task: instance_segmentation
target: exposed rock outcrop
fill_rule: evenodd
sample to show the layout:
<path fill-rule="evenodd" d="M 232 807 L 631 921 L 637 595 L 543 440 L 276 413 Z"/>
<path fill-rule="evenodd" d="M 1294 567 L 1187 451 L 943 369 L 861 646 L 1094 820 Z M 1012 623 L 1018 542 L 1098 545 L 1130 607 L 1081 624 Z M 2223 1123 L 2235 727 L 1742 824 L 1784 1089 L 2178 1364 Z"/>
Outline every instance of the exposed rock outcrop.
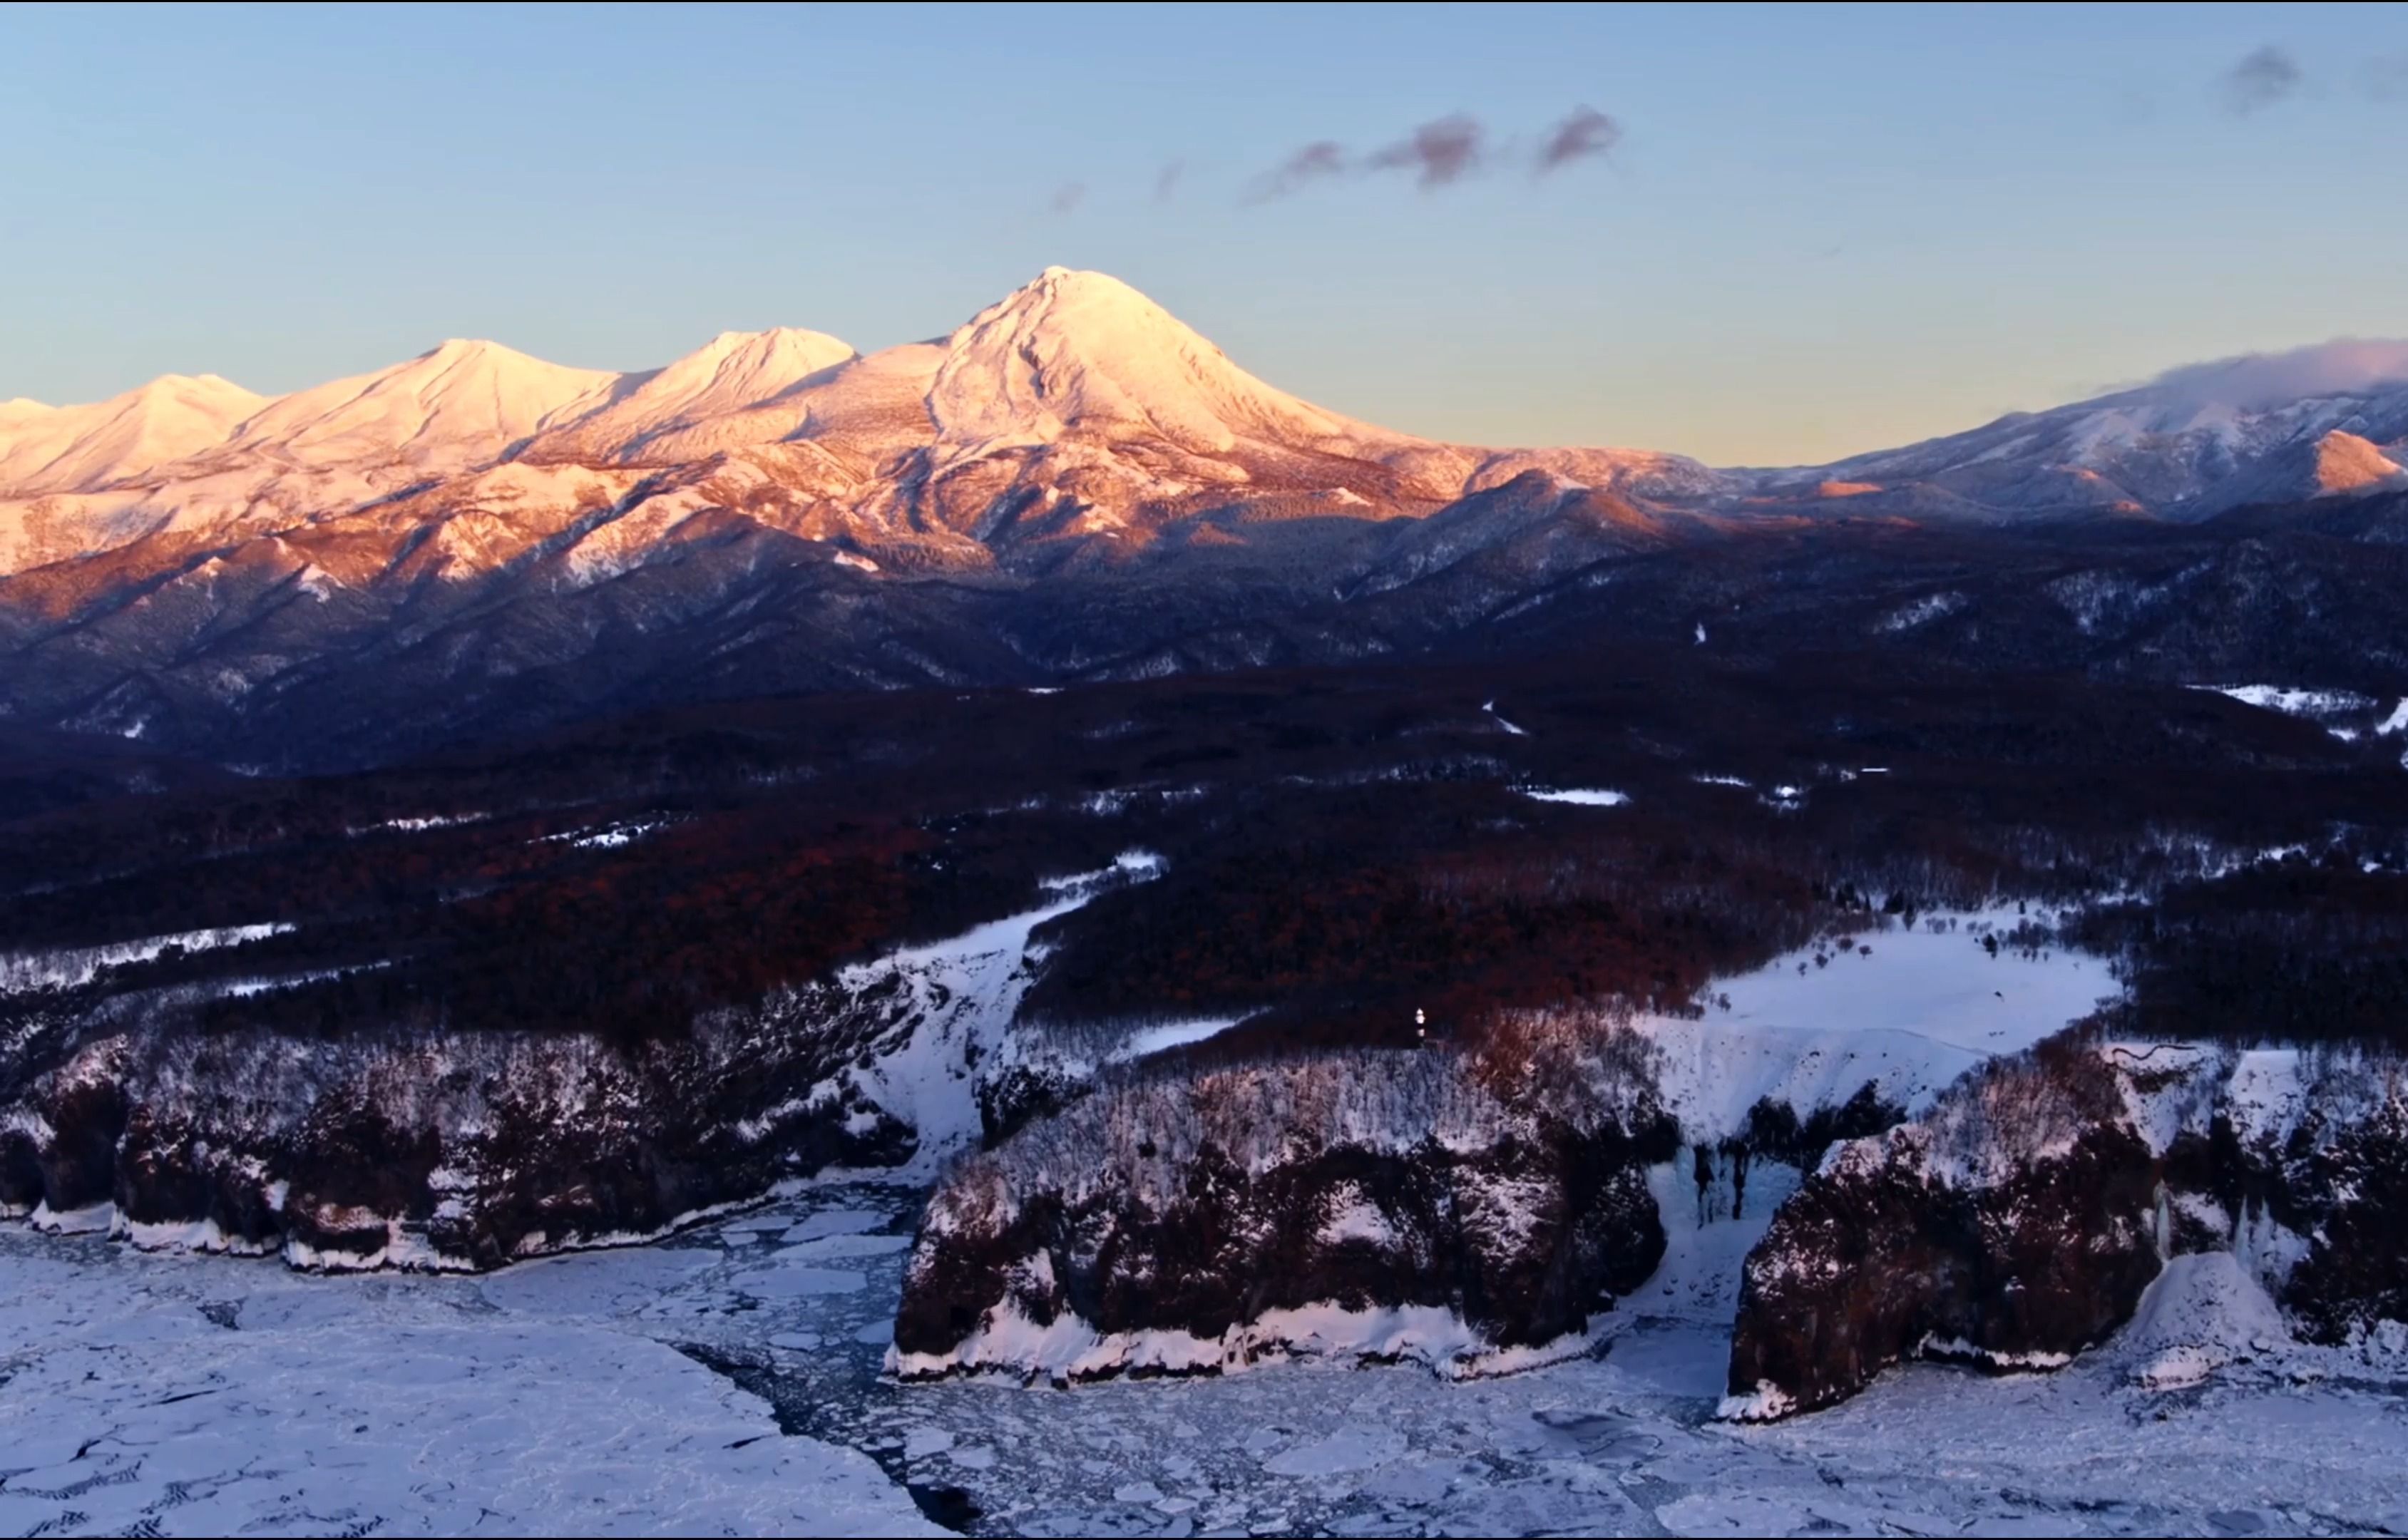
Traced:
<path fill-rule="evenodd" d="M 1449 1369 L 1570 1338 L 1656 1267 L 1665 1241 L 1644 1173 L 1677 1151 L 1680 1134 L 1656 1099 L 1645 1042 L 1627 1030 L 1566 1028 L 1478 1049 L 1346 1054 L 1118 1083 L 1097 1091 L 959 1170 L 937 1192 L 908 1273 L 894 1363 L 907 1376 L 996 1366 L 1070 1379 L 1123 1372 L 1206 1371 L 1285 1349 L 1422 1359 Z"/>
<path fill-rule="evenodd" d="M 2395 1220 L 2408 1193 L 2408 1121 L 2395 1058 L 2369 1053 L 2066 1041 L 1985 1067 L 1919 1120 L 1837 1148 L 1783 1207 L 1746 1265 L 1724 1414 L 1754 1419 L 1809 1410 L 1852 1396 L 1884 1368 L 1913 1356 L 1956 1358 L 2000 1370 L 2058 1366 L 2125 1324 L 2170 1256 L 2232 1249 L 2311 1341 L 2340 1342 L 2408 1313 L 2408 1237 Z"/>
<path fill-rule="evenodd" d="M 779 1179 L 834 1164 L 893 1164 L 911 1156 L 915 1134 L 841 1073 L 850 1052 L 874 1052 L 889 1024 L 870 1011 L 728 1017 L 680 1041 L 612 1046 L 580 1035 L 363 1032 L 331 1042 L 302 1042 L 258 1033 L 200 1039 L 150 1025 L 98 1037 L 33 1081 L 0 1112 L 0 1210 L 62 1228 L 108 1228 L 142 1245 L 280 1254 L 297 1266 L 483 1268 L 550 1249 L 657 1234 L 695 1212 L 760 1194 Z"/>
<path fill-rule="evenodd" d="M 758 1197 L 779 1181 L 831 1166 L 896 1166 L 974 1137 L 973 1067 L 1002 1037 L 1033 975 L 1029 935 L 1037 924 L 1151 868 L 1135 859 L 1050 886 L 1048 905 L 771 993 L 749 1006 L 707 1012 L 681 1034 L 616 1043 L 581 1032 L 446 1032 L 439 1023 L 361 1023 L 319 1040 L 265 1030 L 199 1031 L 192 990 L 136 991 L 74 1008 L 55 990 L 19 1002 L 0 1068 L 0 1213 L 67 1228 L 108 1228 L 140 1244 L 280 1254 L 300 1267 L 484 1268 L 551 1249 L 649 1237 L 712 1207 Z"/>

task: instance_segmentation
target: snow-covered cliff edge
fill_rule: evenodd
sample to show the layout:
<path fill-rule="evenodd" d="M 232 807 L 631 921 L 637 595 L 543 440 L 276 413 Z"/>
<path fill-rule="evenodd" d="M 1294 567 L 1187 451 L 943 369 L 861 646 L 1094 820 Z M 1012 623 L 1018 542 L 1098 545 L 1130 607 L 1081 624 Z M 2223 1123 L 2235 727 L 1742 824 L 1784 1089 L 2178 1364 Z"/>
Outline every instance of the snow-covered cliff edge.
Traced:
<path fill-rule="evenodd" d="M 1781 1210 L 1747 1263 L 1735 1333 L 1726 1415 L 1767 1419 L 1828 1405 L 1856 1392 L 1885 1366 L 1914 1355 L 1962 1359 L 1998 1369 L 2057 1367 L 2130 1320 L 2151 1281 L 2177 1255 L 2229 1252 L 2280 1306 L 2302 1339 L 2338 1345 L 2408 1317 L 2408 1237 L 2396 1221 L 2408 1196 L 2408 1113 L 2396 1053 L 2333 1047 L 2313 1049 L 2073 1040 L 1990 1065 L 1955 1089 L 1924 1119 L 1836 1148 Z"/>

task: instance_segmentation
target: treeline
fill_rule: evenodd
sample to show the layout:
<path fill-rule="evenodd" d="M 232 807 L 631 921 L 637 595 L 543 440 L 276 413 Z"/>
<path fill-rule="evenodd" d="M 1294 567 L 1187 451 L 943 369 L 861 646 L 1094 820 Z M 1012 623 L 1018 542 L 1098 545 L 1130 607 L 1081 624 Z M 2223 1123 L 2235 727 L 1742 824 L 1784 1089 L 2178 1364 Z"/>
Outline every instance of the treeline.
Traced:
<path fill-rule="evenodd" d="M 2214 1038 L 2240 1043 L 2357 1042 L 2408 1045 L 2408 876 L 2396 865 L 2367 870 L 2368 857 L 2345 842 L 2312 855 L 2303 852 L 2258 861 L 2219 877 L 2175 884 L 2146 904 L 2109 905 L 2086 912 L 2071 936 L 2128 960 L 2132 1007 L 2120 1026 L 2146 1036 Z"/>

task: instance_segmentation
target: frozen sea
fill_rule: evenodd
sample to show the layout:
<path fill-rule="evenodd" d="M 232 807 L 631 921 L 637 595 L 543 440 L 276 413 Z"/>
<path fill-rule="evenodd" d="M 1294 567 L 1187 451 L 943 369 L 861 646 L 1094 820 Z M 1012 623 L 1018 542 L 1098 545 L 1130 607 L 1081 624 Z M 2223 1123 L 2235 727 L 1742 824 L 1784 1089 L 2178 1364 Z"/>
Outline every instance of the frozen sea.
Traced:
<path fill-rule="evenodd" d="M 1227 1377 L 1052 1387 L 990 1379 L 898 1387 L 880 1376 L 918 1192 L 888 1184 L 824 1185 L 650 1247 L 572 1254 L 483 1276 L 301 1276 L 272 1262 L 138 1253 L 106 1240 L 0 1230 L 0 1534 L 681 1533 L 937 1533 L 923 1509 L 984 1533 L 1099 1534 L 2028 1534 L 2408 1533 L 2408 1341 L 2329 1350 L 2298 1346 L 2228 1257 L 2178 1259 L 2123 1337 L 2057 1374 L 1995 1377 L 1931 1364 L 1899 1369 L 1845 1406 L 1769 1428 L 1715 1423 L 1736 1263 L 1761 1219 L 1695 1221 L 1666 1180 L 1675 1247 L 1661 1276 L 1617 1312 L 1595 1356 L 1506 1378 L 1449 1383 L 1420 1368 L 1273 1364 Z"/>

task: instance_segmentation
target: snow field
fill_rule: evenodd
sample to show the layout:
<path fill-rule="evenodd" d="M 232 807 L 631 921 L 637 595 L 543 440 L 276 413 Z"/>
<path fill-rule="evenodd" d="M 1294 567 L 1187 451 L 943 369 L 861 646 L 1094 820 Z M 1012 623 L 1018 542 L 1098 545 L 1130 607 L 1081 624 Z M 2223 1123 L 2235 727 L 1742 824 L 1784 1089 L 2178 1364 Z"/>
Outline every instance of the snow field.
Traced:
<path fill-rule="evenodd" d="M 1992 956 L 1982 938 L 2012 929 L 2022 917 L 2003 907 L 1923 916 L 1913 927 L 1884 919 L 1852 934 L 1845 948 L 1834 937 L 1790 953 L 1750 974 L 1713 982 L 1701 1018 L 1643 1016 L 1633 1023 L 1660 1051 L 1659 1077 L 1667 1105 L 1693 1143 L 1739 1134 L 1759 1098 L 1785 1102 L 1801 1114 L 1843 1103 L 1870 1081 L 1885 1100 L 1919 1113 L 1964 1072 L 1990 1057 L 2021 1051 L 2088 1014 L 2122 991 L 2104 959 L 2056 948 L 2035 958 L 2004 947 Z"/>
<path fill-rule="evenodd" d="M 294 930 L 290 923 L 270 922 L 239 926 L 192 931 L 98 946 L 0 955 L 0 996 L 48 988 L 73 989 L 91 981 L 106 968 L 153 961 L 172 948 L 192 951 L 239 946 Z"/>
<path fill-rule="evenodd" d="M 1627 794 L 1618 791 L 1600 789 L 1523 789 L 1521 794 L 1536 801 L 1581 806 L 1607 807 L 1622 806 L 1629 801 Z"/>
<path fill-rule="evenodd" d="M 0 1514 L 20 1530 L 218 1533 L 277 1521 L 380 1533 L 929 1533 L 889 1476 L 967 1490 L 993 1533 L 1037 1534 L 1334 1533 L 2309 1533 L 2408 1528 L 2408 1332 L 2334 1350 L 2292 1344 L 2246 1273 L 2219 1256 L 2177 1259 L 2118 1338 L 2055 1375 L 1995 1376 L 1931 1363 L 1899 1368 L 1842 1406 L 1766 1428 L 1711 1421 L 1727 1354 L 1727 1289 L 1778 1191 L 1751 1185 L 1748 1217 L 1701 1219 L 1683 1168 L 1652 1174 L 1671 1245 L 1664 1267 L 1583 1353 L 1502 1378 L 1443 1381 L 1422 1369 L 1266 1363 L 1236 1376 L 1085 1384 L 1069 1393 L 986 1378 L 900 1387 L 879 1376 L 915 1199 L 898 1187 L 816 1184 L 655 1247 L 554 1257 L 484 1276 L 296 1277 L 271 1267 L 130 1253 L 97 1241 L 0 1231 L 0 1322 L 11 1343 L 0 1421 Z M 745 1368 L 767 1406 L 666 1344 L 690 1344 Z M 837 1262 L 860 1281 L 842 1290 L 785 1290 L 781 1274 Z M 810 1248 L 857 1243 L 840 1259 Z"/>
<path fill-rule="evenodd" d="M 607 1322 L 694 1277 L 694 1252 L 613 1252 L 484 1279 L 302 1279 L 274 1268 L 134 1254 L 15 1231 L 0 1233 L 0 1334 L 9 1343 L 0 1400 L 0 1528 L 10 1533 L 210 1534 L 304 1532 L 394 1534 L 519 1533 L 940 1533 L 863 1453 L 781 1433 L 768 1408 L 660 1340 Z"/>

